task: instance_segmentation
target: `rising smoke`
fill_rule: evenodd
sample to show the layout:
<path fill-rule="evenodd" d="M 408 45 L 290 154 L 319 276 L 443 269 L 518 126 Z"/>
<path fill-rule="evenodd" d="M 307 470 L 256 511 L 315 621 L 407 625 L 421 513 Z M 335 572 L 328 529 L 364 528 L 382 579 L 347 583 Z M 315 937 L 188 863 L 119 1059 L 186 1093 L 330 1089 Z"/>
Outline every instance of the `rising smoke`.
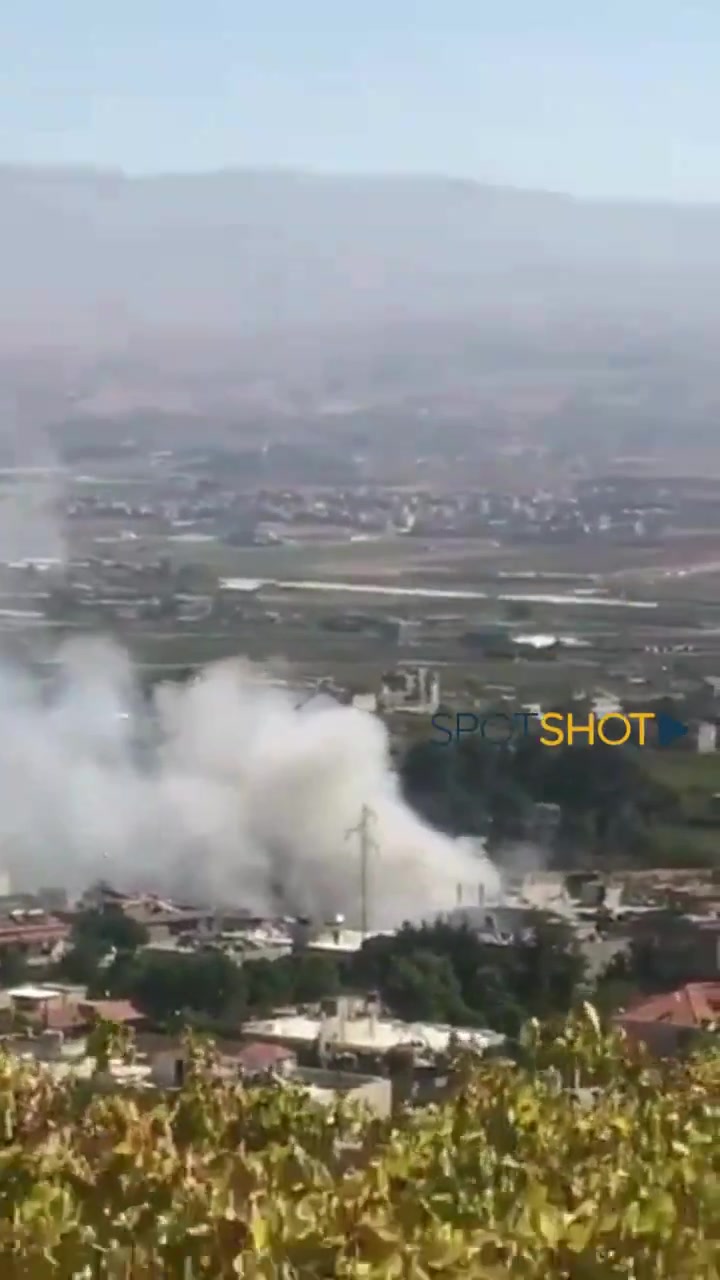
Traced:
<path fill-rule="evenodd" d="M 484 884 L 489 895 L 498 889 L 498 873 L 485 857 L 425 826 L 404 803 L 390 765 L 385 727 L 375 717 L 320 696 L 303 705 L 290 692 L 271 687 L 249 667 L 230 661 L 209 668 L 190 685 L 161 685 L 150 705 L 140 694 L 128 656 L 103 640 L 68 644 L 58 656 L 59 679 L 48 696 L 33 679 L 5 666 L 0 671 L 0 860 L 16 889 L 61 884 L 74 893 L 101 876 L 120 888 L 143 888 L 213 903 L 239 903 L 257 911 L 325 917 L 342 911 L 351 922 L 359 919 L 360 861 L 357 835 L 348 837 L 367 805 L 370 811 L 368 927 L 383 928 L 453 907 L 457 883 Z"/>

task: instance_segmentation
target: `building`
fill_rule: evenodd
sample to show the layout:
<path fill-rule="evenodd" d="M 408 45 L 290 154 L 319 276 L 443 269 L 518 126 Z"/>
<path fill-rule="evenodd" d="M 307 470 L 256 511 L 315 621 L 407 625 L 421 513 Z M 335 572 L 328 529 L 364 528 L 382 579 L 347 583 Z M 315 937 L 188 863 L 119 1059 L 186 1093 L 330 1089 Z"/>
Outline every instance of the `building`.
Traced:
<path fill-rule="evenodd" d="M 75 1038 L 85 1036 L 96 1020 L 101 1019 L 129 1026 L 134 1029 L 141 1027 L 145 1020 L 141 1012 L 127 1000 L 87 1000 L 75 992 L 52 986 L 27 984 L 7 991 L 11 1013 L 23 1015 L 30 1027 L 39 1031 L 60 1032 L 64 1037 Z"/>
<path fill-rule="evenodd" d="M 674 991 L 650 997 L 632 1006 L 614 1019 L 614 1025 L 625 1033 L 630 1041 L 642 1043 L 658 1056 L 671 1056 L 690 1047 L 700 1034 L 716 1029 L 720 1023 L 720 982 L 690 983 Z"/>
<path fill-rule="evenodd" d="M 216 914 L 208 908 L 180 906 L 151 894 L 130 895 L 118 892 L 101 882 L 86 893 L 79 904 L 80 909 L 120 911 L 126 916 L 145 927 L 152 942 L 165 942 L 184 934 L 213 934 L 217 927 Z"/>
<path fill-rule="evenodd" d="M 369 714 L 376 714 L 378 707 L 378 700 L 377 695 L 373 692 L 359 692 L 351 695 L 351 704 L 353 708 L 363 711 Z"/>
<path fill-rule="evenodd" d="M 537 907 L 527 904 L 496 906 L 458 906 L 441 917 L 442 921 L 458 928 L 468 928 L 477 933 L 479 940 L 490 945 L 511 946 L 531 939 L 540 914 Z"/>
<path fill-rule="evenodd" d="M 0 951 L 15 951 L 29 959 L 51 958 L 57 948 L 68 940 L 70 933 L 70 925 L 47 913 L 42 908 L 14 909 L 5 917 L 0 919 Z"/>
<path fill-rule="evenodd" d="M 378 705 L 380 710 L 387 713 L 423 714 L 432 716 L 438 711 L 440 703 L 440 683 L 438 674 L 428 667 L 418 665 L 387 673 L 382 677 Z"/>
<path fill-rule="evenodd" d="M 289 1076 L 297 1067 L 297 1056 L 293 1050 L 281 1045 L 252 1042 L 244 1045 L 234 1044 L 220 1044 L 216 1046 L 218 1055 L 217 1068 L 221 1076 L 247 1080 Z M 151 1066 L 151 1080 L 157 1087 L 180 1088 L 184 1080 L 187 1066 L 187 1058 L 183 1045 L 178 1042 L 169 1042 L 149 1052 L 147 1056 Z"/>
<path fill-rule="evenodd" d="M 86 1039 L 66 1040 L 60 1032 L 45 1031 L 35 1035 L 14 1035 L 1 1041 L 3 1049 L 23 1060 L 35 1063 L 58 1080 L 72 1078 L 86 1081 L 102 1092 L 114 1092 L 123 1088 L 165 1091 L 181 1088 L 185 1080 L 187 1061 L 183 1045 L 166 1037 L 149 1037 L 151 1042 L 143 1048 L 144 1036 L 138 1036 L 138 1052 L 132 1064 L 113 1059 L 106 1069 L 98 1071 L 96 1061 L 88 1055 Z M 329 1107 L 341 1099 L 359 1103 L 381 1117 L 389 1116 L 393 1102 L 393 1083 L 389 1078 L 339 1070 L 299 1066 L 293 1052 L 280 1045 L 254 1043 L 243 1046 L 232 1044 L 216 1045 L 217 1057 L 213 1071 L 217 1080 L 299 1087 L 315 1102 Z"/>
<path fill-rule="evenodd" d="M 336 920 L 323 924 L 306 919 L 300 919 L 290 926 L 294 949 L 322 954 L 351 955 L 360 951 L 365 941 L 372 937 L 394 935 L 394 931 L 365 931 L 346 927 L 344 916 L 338 916 Z"/>
<path fill-rule="evenodd" d="M 709 721 L 702 721 L 697 725 L 696 732 L 696 748 L 698 753 L 707 754 L 717 751 L 717 727 L 716 723 Z"/>
<path fill-rule="evenodd" d="M 376 1116 L 385 1117 L 391 1114 L 393 1102 L 393 1084 L 390 1078 L 333 1069 L 298 1066 L 288 1078 L 291 1083 L 296 1083 L 306 1089 L 312 1100 L 330 1107 L 341 1099 L 369 1108 Z"/>
<path fill-rule="evenodd" d="M 408 1048 L 417 1061 L 428 1061 L 446 1053 L 454 1042 L 483 1053 L 499 1050 L 506 1044 L 506 1037 L 489 1029 L 455 1028 L 445 1024 L 409 1023 L 382 1016 L 377 1001 L 372 998 L 339 997 L 323 1002 L 319 1014 L 294 1013 L 246 1023 L 243 1029 L 244 1035 L 254 1039 L 293 1047 L 299 1055 L 308 1054 L 327 1061 L 346 1057 L 355 1059 L 359 1067 L 363 1062 L 376 1064 L 397 1048 Z"/>

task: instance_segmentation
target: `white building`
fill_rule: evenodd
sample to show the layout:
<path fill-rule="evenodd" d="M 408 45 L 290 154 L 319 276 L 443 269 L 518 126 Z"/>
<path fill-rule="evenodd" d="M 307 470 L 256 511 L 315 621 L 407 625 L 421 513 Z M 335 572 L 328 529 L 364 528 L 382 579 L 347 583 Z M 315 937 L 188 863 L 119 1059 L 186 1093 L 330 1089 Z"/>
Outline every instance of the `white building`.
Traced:
<path fill-rule="evenodd" d="M 701 722 L 697 728 L 696 743 L 698 753 L 705 754 L 715 752 L 717 748 L 717 727 L 715 723 L 709 722 Z"/>
<path fill-rule="evenodd" d="M 426 666 L 402 667 L 399 671 L 385 675 L 382 679 L 378 704 L 380 710 L 416 714 L 433 715 L 438 711 L 440 703 L 440 682 L 437 672 Z"/>
<path fill-rule="evenodd" d="M 502 1048 L 506 1037 L 490 1029 L 456 1028 L 445 1024 L 409 1023 L 381 1016 L 371 1002 L 360 1002 L 359 1008 L 349 999 L 342 997 L 333 1002 L 333 1011 L 317 1017 L 298 1013 L 245 1023 L 243 1030 L 245 1035 L 269 1043 L 284 1044 L 301 1049 L 318 1045 L 326 1053 L 377 1057 L 401 1046 L 413 1047 L 421 1057 L 432 1057 L 447 1051 L 451 1038 L 463 1045 L 481 1052 Z"/>

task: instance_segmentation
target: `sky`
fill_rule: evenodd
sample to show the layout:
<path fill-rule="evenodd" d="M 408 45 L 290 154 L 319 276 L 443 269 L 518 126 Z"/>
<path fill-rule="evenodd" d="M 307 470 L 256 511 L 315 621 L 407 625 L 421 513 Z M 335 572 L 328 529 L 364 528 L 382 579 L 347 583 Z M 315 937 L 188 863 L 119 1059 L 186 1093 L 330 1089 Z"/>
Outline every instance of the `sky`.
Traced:
<path fill-rule="evenodd" d="M 0 7 L 0 162 L 121 168 L 133 174 L 272 166 L 351 172 L 439 174 L 596 197 L 720 201 L 720 0 L 103 0 L 6 0 Z"/>

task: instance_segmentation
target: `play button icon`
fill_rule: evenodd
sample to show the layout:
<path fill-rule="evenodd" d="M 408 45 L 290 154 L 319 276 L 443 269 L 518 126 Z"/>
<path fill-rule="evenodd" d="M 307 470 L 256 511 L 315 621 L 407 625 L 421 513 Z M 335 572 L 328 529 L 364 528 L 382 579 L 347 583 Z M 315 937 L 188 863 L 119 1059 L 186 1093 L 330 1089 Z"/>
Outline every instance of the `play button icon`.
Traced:
<path fill-rule="evenodd" d="M 688 731 L 688 726 L 666 713 L 661 712 L 656 716 L 657 730 L 657 739 L 659 747 L 664 747 L 668 746 L 677 740 L 687 735 Z"/>

